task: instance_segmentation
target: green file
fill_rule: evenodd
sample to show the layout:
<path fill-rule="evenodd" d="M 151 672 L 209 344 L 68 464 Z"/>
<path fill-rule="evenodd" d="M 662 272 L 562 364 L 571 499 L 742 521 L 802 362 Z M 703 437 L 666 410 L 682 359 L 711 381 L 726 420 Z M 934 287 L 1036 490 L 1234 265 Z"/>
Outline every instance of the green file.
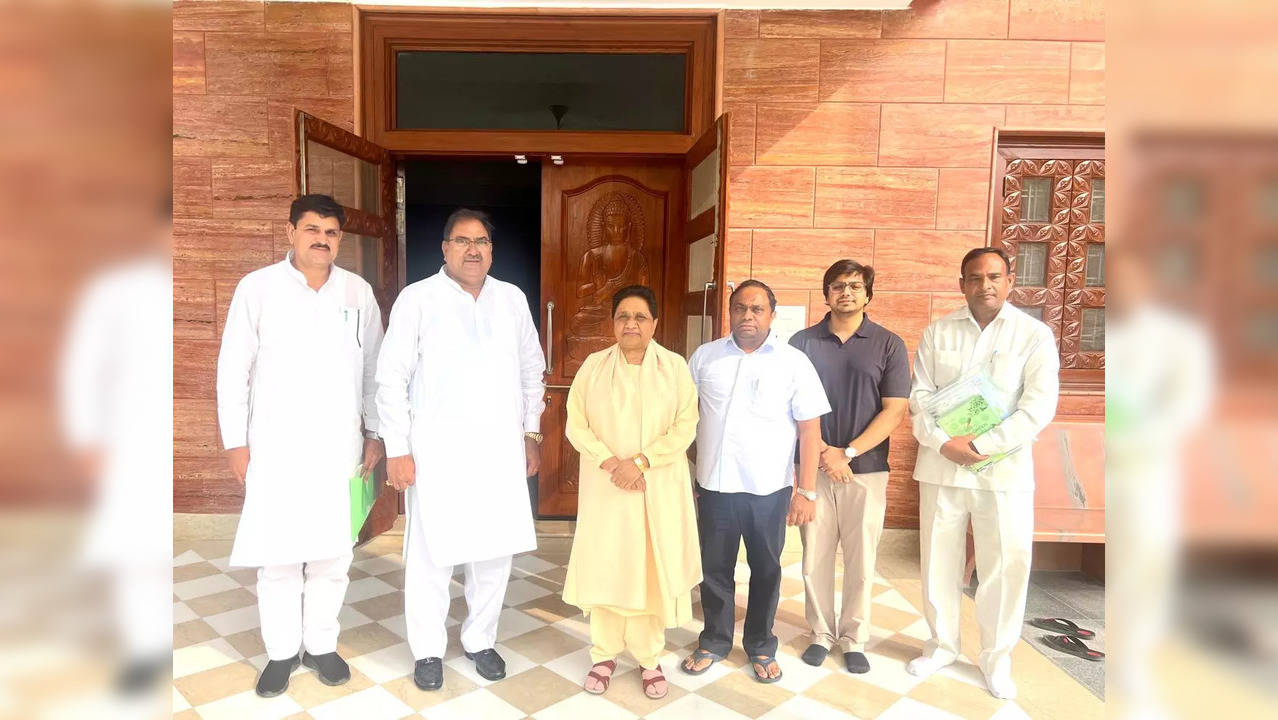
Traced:
<path fill-rule="evenodd" d="M 357 541 L 360 532 L 377 498 L 377 489 L 375 481 L 375 473 L 371 470 L 365 471 L 362 465 L 357 467 L 349 480 L 350 508 L 350 527 L 352 543 Z"/>

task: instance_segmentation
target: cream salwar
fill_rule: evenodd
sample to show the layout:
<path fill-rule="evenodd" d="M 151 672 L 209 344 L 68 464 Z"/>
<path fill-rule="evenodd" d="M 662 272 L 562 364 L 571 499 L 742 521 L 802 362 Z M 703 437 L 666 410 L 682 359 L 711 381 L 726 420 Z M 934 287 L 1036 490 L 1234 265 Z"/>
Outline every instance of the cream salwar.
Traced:
<path fill-rule="evenodd" d="M 655 343 L 650 343 L 640 366 L 629 366 L 617 345 L 589 356 L 578 372 L 569 395 L 567 437 L 580 453 L 578 524 L 564 588 L 563 599 L 591 615 L 593 655 L 604 660 L 627 647 L 642 663 L 649 662 L 658 636 L 652 629 L 679 626 L 691 619 L 691 589 L 702 580 L 687 450 L 694 437 L 698 418 L 697 394 L 684 359 Z M 645 492 L 618 489 L 600 465 L 612 456 L 627 462 L 640 452 L 649 460 Z"/>

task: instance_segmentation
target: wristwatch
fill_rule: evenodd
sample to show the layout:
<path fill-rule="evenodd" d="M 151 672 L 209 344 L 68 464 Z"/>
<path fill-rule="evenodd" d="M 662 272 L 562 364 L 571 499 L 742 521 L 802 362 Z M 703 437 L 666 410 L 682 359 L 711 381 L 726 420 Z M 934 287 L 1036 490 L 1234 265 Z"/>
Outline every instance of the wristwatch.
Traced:
<path fill-rule="evenodd" d="M 366 430 L 364 433 L 365 438 L 372 440 L 376 440 L 381 439 L 376 431 Z"/>
<path fill-rule="evenodd" d="M 525 432 L 524 435 L 525 437 L 533 440 L 536 444 L 540 445 L 543 443 L 544 435 L 538 432 Z"/>
<path fill-rule="evenodd" d="M 800 487 L 796 487 L 795 492 L 808 500 L 814 502 L 817 500 L 817 493 L 813 490 L 806 490 Z"/>
<path fill-rule="evenodd" d="M 632 461 L 641 471 L 646 473 L 651 468 L 650 464 L 642 454 L 637 454 L 632 459 Z"/>
<path fill-rule="evenodd" d="M 859 452 L 853 447 L 847 447 L 844 452 L 846 456 L 849 460 L 853 459 Z"/>

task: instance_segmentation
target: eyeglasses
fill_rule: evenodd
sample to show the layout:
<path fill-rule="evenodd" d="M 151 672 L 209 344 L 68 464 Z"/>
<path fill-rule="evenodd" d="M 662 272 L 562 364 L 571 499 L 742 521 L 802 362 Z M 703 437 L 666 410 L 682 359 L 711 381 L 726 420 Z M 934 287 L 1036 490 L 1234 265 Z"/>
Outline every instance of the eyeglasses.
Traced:
<path fill-rule="evenodd" d="M 459 237 L 449 239 L 453 246 L 459 249 L 474 247 L 482 250 L 491 248 L 492 244 L 491 240 L 486 237 L 475 238 Z"/>
<path fill-rule="evenodd" d="M 828 287 L 829 292 L 838 295 L 842 294 L 845 290 L 851 290 L 854 294 L 864 292 L 866 288 L 865 284 L 860 282 L 846 283 L 837 282 L 831 283 Z"/>

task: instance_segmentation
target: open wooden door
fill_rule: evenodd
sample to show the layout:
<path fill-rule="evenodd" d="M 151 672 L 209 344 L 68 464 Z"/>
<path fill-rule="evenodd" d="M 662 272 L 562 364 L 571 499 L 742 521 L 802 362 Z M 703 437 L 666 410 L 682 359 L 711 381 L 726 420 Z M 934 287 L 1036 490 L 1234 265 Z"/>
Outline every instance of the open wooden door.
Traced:
<path fill-rule="evenodd" d="M 723 335 L 726 330 L 723 310 L 729 290 L 725 281 L 725 247 L 727 212 L 729 115 L 723 114 L 698 140 L 686 155 L 684 165 L 686 194 L 683 233 L 668 251 L 671 265 L 680 267 L 679 285 L 671 287 L 672 294 L 682 297 L 678 318 L 671 317 L 682 334 L 680 347 L 687 358 L 702 344 Z"/>
<path fill-rule="evenodd" d="M 566 398 L 573 378 L 587 355 L 615 344 L 611 318 L 611 298 L 616 291 L 628 285 L 643 284 L 653 288 L 663 309 L 668 306 L 662 287 L 669 287 L 668 251 L 681 235 L 683 168 L 678 159 L 615 160 L 568 157 L 564 166 L 544 164 L 542 177 L 543 211 L 541 330 L 547 361 L 547 408 L 540 422 L 544 436 L 538 486 L 538 516 L 543 517 L 576 517 L 579 455 L 564 436 Z M 664 311 L 659 318 L 658 342 L 668 343 L 661 333 L 665 320 Z"/>
<path fill-rule="evenodd" d="M 297 142 L 296 188 L 299 194 L 320 193 L 332 196 L 345 210 L 344 238 L 335 262 L 339 266 L 363 277 L 372 286 L 385 324 L 399 287 L 399 251 L 396 227 L 396 171 L 388 150 L 298 110 L 296 114 Z M 375 469 L 375 482 L 379 495 L 359 536 L 360 545 L 390 529 L 401 509 L 400 495 L 385 486 L 385 462 Z"/>

